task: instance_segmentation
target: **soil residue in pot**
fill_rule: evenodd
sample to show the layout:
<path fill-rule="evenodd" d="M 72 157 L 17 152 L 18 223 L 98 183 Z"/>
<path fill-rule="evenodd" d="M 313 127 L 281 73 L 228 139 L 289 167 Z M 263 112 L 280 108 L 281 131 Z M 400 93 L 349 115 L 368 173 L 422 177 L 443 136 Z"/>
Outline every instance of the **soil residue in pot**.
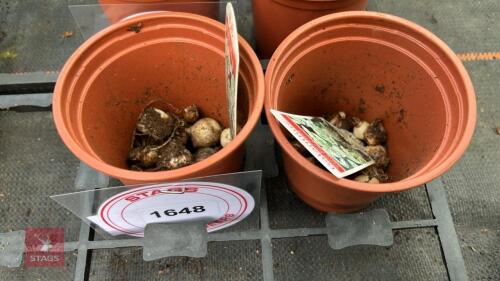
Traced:
<path fill-rule="evenodd" d="M 132 25 L 127 28 L 127 31 L 130 31 L 135 33 L 139 33 L 141 30 L 143 26 L 143 24 L 144 23 L 140 22 L 136 24 L 134 24 Z"/>
<path fill-rule="evenodd" d="M 375 89 L 377 92 L 382 94 L 385 93 L 385 86 L 383 84 L 379 84 L 375 86 Z"/>
<path fill-rule="evenodd" d="M 133 135 L 132 144 L 128 157 L 129 169 L 137 171 L 151 171 L 172 170 L 184 167 L 206 159 L 214 154 L 229 142 L 226 135 L 223 135 L 223 128 L 217 120 L 208 117 L 200 118 L 200 114 L 196 105 L 191 105 L 179 110 L 171 110 L 174 112 L 170 112 L 154 107 L 149 107 L 144 110 L 139 117 L 136 128 Z"/>
<path fill-rule="evenodd" d="M 141 115 L 137 124 L 136 129 L 140 133 L 151 137 L 155 140 L 159 141 L 164 139 L 172 134 L 173 130 L 177 127 L 179 122 L 176 117 L 159 109 L 155 108 L 147 108 Z"/>

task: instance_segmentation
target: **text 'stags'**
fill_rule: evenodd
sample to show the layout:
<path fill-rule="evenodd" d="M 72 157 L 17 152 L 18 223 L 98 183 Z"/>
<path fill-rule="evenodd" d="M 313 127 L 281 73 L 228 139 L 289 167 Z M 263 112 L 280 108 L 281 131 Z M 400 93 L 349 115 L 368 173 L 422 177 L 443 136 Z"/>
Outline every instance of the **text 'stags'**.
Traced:
<path fill-rule="evenodd" d="M 27 267 L 64 267 L 64 228 L 27 228 L 25 231 L 25 255 L 24 262 Z"/>

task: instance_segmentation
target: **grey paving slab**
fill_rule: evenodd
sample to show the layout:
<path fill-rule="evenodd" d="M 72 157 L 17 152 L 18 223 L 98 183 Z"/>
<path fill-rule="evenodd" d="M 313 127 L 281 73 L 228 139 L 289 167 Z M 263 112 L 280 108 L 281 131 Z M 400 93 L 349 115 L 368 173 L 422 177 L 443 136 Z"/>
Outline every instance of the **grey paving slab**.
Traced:
<path fill-rule="evenodd" d="M 407 191 L 396 193 L 390 193 L 386 194 L 366 209 L 369 210 L 380 208 L 385 208 L 388 212 L 392 221 L 401 221 L 431 219 L 433 216 L 424 186 L 420 186 Z"/>
<path fill-rule="evenodd" d="M 22 1 L 0 0 L 0 54 L 0 73 L 44 71 L 57 71 L 73 51 L 82 43 L 83 39 L 78 32 L 77 26 L 68 10 L 68 5 L 83 4 L 95 4 L 96 0 L 28 0 Z M 498 51 L 500 35 L 497 31 L 500 27 L 498 17 L 500 13 L 500 4 L 495 0 L 469 1 L 444 0 L 436 1 L 431 0 L 419 1 L 379 0 L 370 0 L 369 9 L 393 14 L 407 18 L 429 29 L 449 44 L 456 52 L 463 52 Z M 240 33 L 253 45 L 253 20 L 251 14 L 251 0 L 239 0 L 238 9 Z M 64 32 L 76 32 L 73 36 L 63 39 Z"/>
<path fill-rule="evenodd" d="M 361 246 L 335 251 L 329 248 L 326 236 L 318 236 L 300 239 L 292 238 L 273 240 L 274 267 L 276 280 L 347 280 L 351 281 L 362 280 L 383 280 L 387 281 L 398 280 L 420 280 L 424 281 L 439 280 L 447 280 L 446 268 L 442 259 L 438 236 L 433 228 L 421 229 L 395 231 L 394 243 L 393 247 Z"/>
<path fill-rule="evenodd" d="M 500 48 L 500 34 L 498 31 L 500 28 L 500 3 L 496 0 L 465 1 L 449 0 L 441 0 L 437 1 L 433 0 L 413 1 L 389 0 L 369 0 L 372 2 L 369 9 L 377 11 L 389 13 L 400 16 L 415 22 L 430 30 L 446 42 L 457 52 L 482 52 L 491 51 L 498 52 Z"/>
<path fill-rule="evenodd" d="M 500 68 L 500 62 L 468 62 L 466 66 L 473 80 L 477 92 L 478 108 L 478 121 L 474 137 L 468 150 L 460 162 L 448 173 L 443 178 L 443 182 L 446 187 L 450 207 L 457 231 L 469 276 L 471 280 L 500 280 L 500 245 L 499 241 L 500 221 L 500 187 L 499 183 L 500 177 L 500 152 L 498 148 L 500 137 L 495 131 L 495 127 L 500 126 L 500 99 L 498 95 Z"/>
<path fill-rule="evenodd" d="M 467 152 L 458 164 L 448 173 L 443 177 L 443 181 L 447 188 L 450 205 L 455 223 L 459 226 L 500 228 L 500 152 L 498 148 L 500 143 L 500 136 L 495 132 L 495 127 L 500 125 L 500 97 L 497 92 L 500 87 L 500 62 L 471 62 L 466 64 L 475 86 L 477 94 L 478 108 L 478 119 L 475 134 Z"/>
<path fill-rule="evenodd" d="M 462 252 L 468 272 L 469 280 L 473 281 L 488 280 L 500 280 L 500 229 L 482 228 L 477 228 L 460 226 L 456 228 L 460 241 Z"/>
<path fill-rule="evenodd" d="M 67 8 L 67 1 L 53 0 L 26 0 L 20 1 L 0 0 L 0 34 L 3 34 L 0 40 L 0 53 L 10 51 L 12 56 L 0 56 L 0 72 L 21 72 L 44 71 L 53 71 L 59 69 L 67 58 L 72 52 L 82 41 L 81 37 L 76 32 L 76 26 Z M 63 32 L 75 32 L 74 36 L 67 38 L 62 38 Z"/>
<path fill-rule="evenodd" d="M 265 179 L 269 213 L 269 225 L 271 229 L 309 227 L 324 227 L 326 214 L 313 209 L 304 203 L 287 187 L 286 180 L 283 174 L 283 170 L 279 170 L 282 175 L 278 177 Z"/>
<path fill-rule="evenodd" d="M 56 132 L 50 112 L 42 112 L 22 113 L 4 111 L 0 113 L 0 168 L 1 173 L 0 180 L 0 232 L 25 229 L 27 227 L 65 227 L 65 241 L 73 241 L 78 238 L 79 220 L 48 197 L 51 195 L 70 192 L 74 191 L 74 180 L 79 162 L 65 147 Z"/>
<path fill-rule="evenodd" d="M 97 0 L 26 0 L 20 1 L 0 0 L 0 73 L 47 72 L 58 71 L 63 65 L 66 60 L 72 53 L 84 40 L 79 32 L 78 27 L 69 10 L 67 5 L 96 4 Z M 237 6 L 239 32 L 253 45 L 253 19 L 251 15 L 251 1 L 241 1 Z M 74 33 L 69 37 L 63 36 L 64 32 Z"/>
<path fill-rule="evenodd" d="M 3 281 L 39 281 L 37 280 L 64 281 L 73 280 L 75 263 L 76 261 L 76 252 L 70 252 L 65 254 L 64 259 L 65 259 L 65 263 L 64 267 L 27 267 L 23 266 L 18 268 L 6 268 L 0 267 L 0 280 Z"/>
<path fill-rule="evenodd" d="M 90 280 L 187 280 L 191 281 L 200 280 L 262 280 L 262 269 L 260 247 L 260 241 L 237 241 L 235 242 L 216 242 L 208 244 L 208 254 L 206 258 L 167 258 L 152 262 L 144 262 L 142 259 L 142 249 L 138 248 L 115 249 L 109 250 L 94 250 L 92 254 L 92 262 L 90 268 Z"/>

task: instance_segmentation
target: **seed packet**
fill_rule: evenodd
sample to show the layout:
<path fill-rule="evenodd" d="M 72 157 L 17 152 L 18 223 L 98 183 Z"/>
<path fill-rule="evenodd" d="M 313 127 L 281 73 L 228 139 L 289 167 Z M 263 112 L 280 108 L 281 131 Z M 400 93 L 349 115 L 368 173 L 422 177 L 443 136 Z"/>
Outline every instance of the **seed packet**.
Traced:
<path fill-rule="evenodd" d="M 343 178 L 366 168 L 375 163 L 373 159 L 365 152 L 361 146 L 355 144 L 352 140 L 353 136 L 350 132 L 338 128 L 334 126 L 324 118 L 291 114 L 275 110 L 271 110 L 272 113 L 283 126 L 330 172 L 338 178 Z"/>

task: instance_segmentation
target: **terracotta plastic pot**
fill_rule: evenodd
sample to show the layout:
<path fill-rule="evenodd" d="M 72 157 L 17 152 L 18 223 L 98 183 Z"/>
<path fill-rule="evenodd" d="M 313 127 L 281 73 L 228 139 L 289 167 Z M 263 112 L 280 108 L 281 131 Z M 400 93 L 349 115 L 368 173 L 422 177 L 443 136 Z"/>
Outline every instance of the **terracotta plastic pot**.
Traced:
<path fill-rule="evenodd" d="M 228 123 L 224 67 L 224 25 L 205 17 L 187 13 L 160 12 L 141 16 L 113 25 L 97 34 L 83 44 L 69 59 L 62 70 L 56 84 L 53 100 L 53 113 L 57 129 L 65 144 L 78 158 L 98 171 L 119 179 L 126 184 L 151 183 L 240 171 L 244 155 L 244 142 L 260 118 L 264 97 L 264 79 L 259 60 L 249 45 L 240 36 L 239 43 L 241 55 L 240 82 L 238 101 L 239 122 L 242 129 L 234 140 L 223 149 L 207 159 L 192 165 L 171 171 L 151 172 L 128 171 L 126 161 L 133 133 L 139 114 L 148 106 L 153 104 L 168 111 L 170 104 L 178 108 L 192 104 L 198 105 L 202 114 L 217 119 L 227 127 Z M 144 23 L 139 33 L 128 31 L 128 26 Z"/>
<path fill-rule="evenodd" d="M 257 43 L 258 53 L 261 58 L 270 58 L 277 47 L 291 32 L 300 26 L 309 21 L 328 14 L 337 12 L 361 10 L 365 10 L 368 0 L 252 0 L 253 6 L 253 13 Z"/>
<path fill-rule="evenodd" d="M 134 0 L 99 0 L 103 10 L 112 24 L 132 15 L 142 13 L 153 11 L 166 11 L 187 12 L 202 15 L 216 20 L 218 16 L 218 4 L 211 0 Z M 120 6 L 112 4 L 122 4 Z"/>
<path fill-rule="evenodd" d="M 472 137 L 476 119 L 476 101 L 472 83 L 462 63 L 448 46 L 430 32 L 411 22 L 391 15 L 368 12 L 345 12 L 322 17 L 306 24 L 295 31 L 283 41 L 271 59 L 266 74 L 266 114 L 271 128 L 282 149 L 286 173 L 290 184 L 299 197 L 316 209 L 327 211 L 349 212 L 363 208 L 385 193 L 401 191 L 424 184 L 445 173 L 462 156 Z M 377 185 L 361 183 L 345 179 L 339 179 L 323 169 L 312 164 L 297 152 L 288 141 L 284 130 L 270 113 L 270 108 L 292 113 L 317 116 L 341 110 L 352 116 L 358 116 L 366 120 L 383 119 L 388 133 L 388 151 L 391 162 L 388 172 L 391 178 L 391 183 Z"/>

